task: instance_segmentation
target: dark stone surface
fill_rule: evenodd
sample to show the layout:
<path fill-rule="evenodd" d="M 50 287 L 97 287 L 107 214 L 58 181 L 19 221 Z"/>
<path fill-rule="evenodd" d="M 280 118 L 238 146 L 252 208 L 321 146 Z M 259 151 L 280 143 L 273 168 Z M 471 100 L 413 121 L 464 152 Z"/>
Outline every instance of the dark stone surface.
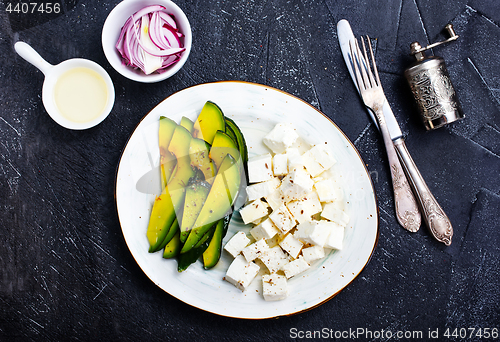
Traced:
<path fill-rule="evenodd" d="M 193 29 L 194 48 L 184 68 L 171 79 L 155 84 L 141 84 L 126 80 L 110 67 L 101 48 L 100 31 L 108 13 L 117 4 L 116 0 L 63 1 L 62 13 L 56 16 L 8 14 L 6 7 L 18 0 L 2 0 L 0 7 L 0 191 L 0 341 L 89 341 L 102 340 L 137 341 L 213 340 L 224 341 L 290 341 L 292 327 L 300 331 L 320 331 L 325 328 L 340 332 L 361 328 L 373 331 L 422 331 L 424 337 L 413 340 L 429 340 L 429 331 L 439 330 L 440 341 L 461 339 L 444 337 L 445 329 L 500 329 L 500 177 L 500 78 L 498 55 L 500 48 L 500 9 L 498 1 L 411 1 L 285 0 L 261 1 L 175 1 L 186 12 Z M 116 213 L 114 198 L 115 171 L 125 142 L 140 119 L 164 98 L 181 89 L 200 83 L 232 79 L 256 82 L 282 89 L 307 101 L 333 119 L 358 148 L 372 174 L 380 206 L 380 241 L 369 264 L 350 286 L 320 307 L 294 316 L 262 321 L 248 321 L 219 317 L 180 302 L 154 285 L 138 267 L 125 244 Z M 337 40 L 336 23 L 343 18 L 350 20 L 356 35 L 369 34 L 376 46 L 376 57 L 387 96 L 407 138 L 407 145 L 429 186 L 453 222 L 455 233 L 453 244 L 448 248 L 432 239 L 425 227 L 413 235 L 401 229 L 395 221 L 390 182 L 382 140 L 358 99 L 344 63 Z M 14 53 L 13 44 L 20 39 L 29 43 L 52 64 L 73 57 L 90 58 L 108 70 L 116 88 L 116 102 L 111 116 L 98 126 L 87 131 L 70 131 L 56 125 L 45 112 L 41 100 L 42 74 Z M 411 41 L 428 44 L 444 37 L 441 30 L 448 21 L 453 23 L 460 40 L 434 49 L 435 54 L 444 57 L 467 118 L 434 132 L 426 132 L 417 116 L 415 105 L 402 74 L 412 59 L 407 55 Z M 468 341 L 492 340 L 473 335 Z M 359 336 L 358 340 L 388 340 Z"/>

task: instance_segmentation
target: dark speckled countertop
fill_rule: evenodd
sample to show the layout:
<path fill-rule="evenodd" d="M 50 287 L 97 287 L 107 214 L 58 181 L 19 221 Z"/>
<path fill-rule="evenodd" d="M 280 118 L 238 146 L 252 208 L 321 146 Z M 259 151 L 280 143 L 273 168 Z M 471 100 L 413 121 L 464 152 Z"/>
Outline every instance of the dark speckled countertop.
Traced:
<path fill-rule="evenodd" d="M 127 80 L 112 69 L 102 51 L 100 33 L 107 15 L 119 0 L 63 0 L 59 15 L 8 13 L 7 6 L 20 0 L 1 0 L 0 7 L 0 311 L 0 341 L 286 341 L 314 334 L 340 341 L 358 340 L 389 341 L 387 332 L 418 332 L 411 341 L 446 340 L 488 341 L 500 339 L 500 157 L 500 1 L 397 0 L 369 1 L 365 0 L 175 1 L 189 17 L 193 31 L 193 48 L 187 64 L 174 77 L 156 84 L 141 84 Z M 380 210 L 380 237 L 372 259 L 360 275 L 337 296 L 313 310 L 289 317 L 259 321 L 251 321 L 220 317 L 184 304 L 153 284 L 136 264 L 125 243 L 117 217 L 114 196 L 115 173 L 122 149 L 138 121 L 162 99 L 188 86 L 220 80 L 244 80 L 272 86 L 302 98 L 331 118 L 355 144 L 372 175 Z M 388 167 L 382 140 L 361 104 L 344 63 L 337 39 L 336 24 L 341 18 L 349 19 L 356 34 L 377 38 L 376 57 L 387 97 L 406 137 L 407 146 L 432 191 L 452 221 L 455 232 L 450 248 L 433 240 L 425 226 L 413 235 L 404 230 L 396 223 Z M 97 127 L 83 131 L 72 131 L 59 127 L 46 113 L 41 101 L 43 74 L 14 53 L 13 44 L 20 39 L 29 43 L 52 64 L 74 57 L 90 58 L 108 70 L 116 88 L 116 103 L 110 116 Z M 455 42 L 433 49 L 446 63 L 467 118 L 438 130 L 427 132 L 421 123 L 402 71 L 412 62 L 408 45 L 416 39 L 423 45 L 445 38 L 441 30 L 450 21 L 460 38 Z"/>

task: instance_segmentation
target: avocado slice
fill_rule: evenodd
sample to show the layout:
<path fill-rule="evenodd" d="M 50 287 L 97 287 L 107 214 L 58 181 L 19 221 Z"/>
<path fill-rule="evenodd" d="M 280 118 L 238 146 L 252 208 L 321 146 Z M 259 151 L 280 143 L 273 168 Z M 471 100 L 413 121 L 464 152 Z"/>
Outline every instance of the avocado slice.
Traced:
<path fill-rule="evenodd" d="M 174 209 L 172 203 L 169 193 L 163 192 L 160 196 L 156 196 L 151 213 L 148 225 L 147 232 L 147 236 L 150 246 L 149 252 L 152 253 L 158 251 L 167 234 L 169 230 L 173 220 L 170 222 L 170 211 Z"/>
<path fill-rule="evenodd" d="M 206 181 L 211 184 L 215 175 L 215 166 L 213 162 L 209 157 L 209 153 L 211 146 L 203 140 L 196 138 L 192 138 L 190 144 L 189 151 L 191 163 L 191 166 L 200 170 L 204 175 Z"/>
<path fill-rule="evenodd" d="M 222 251 L 222 243 L 225 236 L 228 230 L 228 227 L 232 216 L 232 212 L 223 218 L 218 221 L 215 230 L 214 234 L 207 248 L 203 254 L 203 264 L 205 269 L 209 269 L 214 267 L 220 259 Z"/>
<path fill-rule="evenodd" d="M 208 143 L 212 145 L 213 140 L 215 135 L 218 130 L 225 131 L 225 122 L 223 113 L 221 109 L 214 103 L 208 100 L 203 107 L 198 117 L 194 123 L 193 132 L 193 137 L 205 140 Z"/>
<path fill-rule="evenodd" d="M 176 164 L 176 160 L 174 155 L 167 150 L 177 125 L 174 121 L 166 117 L 161 116 L 159 122 L 159 139 L 160 161 L 160 170 L 161 188 L 164 189 L 173 171 Z"/>
<path fill-rule="evenodd" d="M 230 118 L 226 116 L 225 118 L 226 124 L 226 133 L 232 137 L 234 136 L 235 137 L 233 139 L 237 142 L 239 151 L 242 159 L 243 163 L 246 164 L 248 160 L 248 152 L 246 142 L 243 134 L 238 125 Z M 231 133 L 227 132 L 230 131 Z"/>
<path fill-rule="evenodd" d="M 229 117 L 225 117 L 226 125 L 226 132 L 231 136 L 235 138 L 233 138 L 237 143 L 240 154 L 242 161 L 244 173 L 241 177 L 244 177 L 244 181 L 248 184 L 249 180 L 248 179 L 248 150 L 244 136 L 238 125 Z M 232 134 L 228 133 L 232 131 Z"/>
<path fill-rule="evenodd" d="M 204 234 L 200 240 L 199 244 L 185 253 L 177 254 L 178 268 L 178 272 L 181 272 L 185 270 L 201 256 L 205 251 L 207 249 L 215 231 L 215 224 L 212 224 L 211 228 Z"/>
<path fill-rule="evenodd" d="M 218 169 L 221 165 L 223 161 L 227 154 L 231 155 L 239 166 L 241 163 L 241 159 L 237 143 L 232 139 L 229 135 L 222 131 L 217 131 L 214 137 L 213 143 L 210 150 L 210 157 L 213 161 Z"/>
<path fill-rule="evenodd" d="M 194 126 L 194 122 L 188 118 L 184 116 L 181 118 L 180 125 L 183 126 L 188 132 L 192 133 L 193 131 Z"/>
<path fill-rule="evenodd" d="M 225 116 L 226 123 L 225 132 L 228 136 L 230 136 L 233 141 L 237 142 L 237 138 L 232 128 L 228 125 L 228 122 Z"/>
<path fill-rule="evenodd" d="M 183 214 L 182 218 L 180 239 L 183 243 L 189 234 L 189 232 L 192 228 L 208 196 L 210 189 L 210 184 L 204 181 L 200 181 L 196 180 L 192 181 L 190 180 L 186 189 L 186 193 L 185 197 Z"/>
<path fill-rule="evenodd" d="M 241 182 L 241 176 L 240 169 L 236 160 L 228 153 L 222 162 L 206 200 L 182 248 L 181 253 L 184 253 L 195 247 L 206 232 L 220 219 L 230 212 L 232 205 L 238 194 Z"/>
<path fill-rule="evenodd" d="M 174 222 L 173 222 L 168 231 L 165 237 L 165 238 L 158 248 L 158 250 L 163 249 L 171 240 L 177 231 L 179 231 L 179 222 L 177 218 L 175 218 Z"/>
<path fill-rule="evenodd" d="M 147 234 L 150 245 L 149 252 L 154 252 L 158 251 L 176 217 L 176 213 L 180 214 L 185 194 L 185 185 L 195 173 L 190 165 L 189 150 L 191 135 L 184 127 L 177 125 L 175 129 L 167 150 L 175 156 L 177 160 L 176 168 L 175 172 L 160 196 L 156 198 L 151 214 L 150 220 L 148 225 Z"/>
<path fill-rule="evenodd" d="M 180 237 L 180 232 L 178 229 L 172 238 L 166 245 L 164 250 L 163 257 L 164 258 L 168 259 L 176 257 L 179 253 L 182 247 L 182 244 L 179 237 Z"/>
<path fill-rule="evenodd" d="M 184 188 L 191 177 L 195 174 L 190 164 L 189 150 L 190 142 L 192 138 L 191 134 L 182 126 L 177 126 L 174 132 L 171 142 L 168 147 L 168 151 L 172 153 L 176 157 L 177 161 L 176 171 L 172 179 L 168 182 L 167 186 L 170 191 Z"/>

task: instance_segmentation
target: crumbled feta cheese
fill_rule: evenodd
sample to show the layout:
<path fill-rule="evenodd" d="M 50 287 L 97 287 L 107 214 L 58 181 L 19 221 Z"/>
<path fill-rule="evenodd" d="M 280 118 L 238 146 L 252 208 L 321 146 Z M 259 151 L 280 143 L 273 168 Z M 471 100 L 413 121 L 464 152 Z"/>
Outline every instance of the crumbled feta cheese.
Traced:
<path fill-rule="evenodd" d="M 248 200 L 251 201 L 267 196 L 274 191 L 280 186 L 281 182 L 278 178 L 274 177 L 264 182 L 257 183 L 247 186 L 246 190 L 247 194 Z"/>
<path fill-rule="evenodd" d="M 325 251 L 323 247 L 317 246 L 313 246 L 302 249 L 302 255 L 305 261 L 310 265 L 313 261 L 321 259 L 325 257 Z"/>
<path fill-rule="evenodd" d="M 281 300 L 285 299 L 288 295 L 288 289 L 286 277 L 281 275 L 275 274 L 270 274 L 268 275 L 266 274 L 262 276 L 263 296 L 266 301 L 274 301 Z"/>
<path fill-rule="evenodd" d="M 255 240 L 265 239 L 267 240 L 273 238 L 279 231 L 278 229 L 272 221 L 271 219 L 267 218 L 257 226 L 250 230 L 250 234 L 254 237 Z"/>
<path fill-rule="evenodd" d="M 247 262 L 242 255 L 238 255 L 233 261 L 230 265 L 226 273 L 224 279 L 235 286 L 243 292 L 257 275 L 260 269 L 259 266 L 252 262 Z"/>
<path fill-rule="evenodd" d="M 310 176 L 305 169 L 301 168 L 294 168 L 282 181 L 280 187 L 279 187 L 285 199 L 286 204 L 287 203 L 293 200 L 297 200 L 302 198 L 306 195 L 310 193 L 313 189 L 314 183 Z"/>
<path fill-rule="evenodd" d="M 310 174 L 315 177 L 326 170 L 330 169 L 336 162 L 333 156 L 333 154 L 326 145 L 320 144 L 313 147 L 302 155 L 304 165 Z"/>
<path fill-rule="evenodd" d="M 277 154 L 273 156 L 273 161 L 272 159 L 273 165 L 273 170 L 274 176 L 280 176 L 284 175 L 288 173 L 288 159 L 286 154 Z"/>
<path fill-rule="evenodd" d="M 240 231 L 234 235 L 233 236 L 226 244 L 224 248 L 224 249 L 228 252 L 234 257 L 236 257 L 250 242 L 250 240 L 243 231 Z"/>
<path fill-rule="evenodd" d="M 275 273 L 283 269 L 284 266 L 290 262 L 287 256 L 280 246 L 274 246 L 276 247 L 269 248 L 266 252 L 259 256 L 259 259 L 265 264 L 268 269 L 270 273 Z"/>
<path fill-rule="evenodd" d="M 339 201 L 343 199 L 343 194 L 342 190 L 336 183 L 333 179 L 325 179 L 314 184 L 314 188 L 315 188 L 321 202 L 328 202 Z"/>
<path fill-rule="evenodd" d="M 281 205 L 281 206 L 272 212 L 269 216 L 269 217 L 273 222 L 276 226 L 276 227 L 280 229 L 282 233 L 286 233 L 292 229 L 295 225 L 295 222 L 292 216 L 289 211 L 285 205 Z"/>
<path fill-rule="evenodd" d="M 268 214 L 268 204 L 258 199 L 248 204 L 240 210 L 240 214 L 244 223 L 247 224 L 265 216 Z"/>
<path fill-rule="evenodd" d="M 317 193 L 314 191 L 299 200 L 293 201 L 287 204 L 288 209 L 294 218 L 298 223 L 301 223 L 311 219 L 311 216 L 322 211 L 322 207 Z"/>
<path fill-rule="evenodd" d="M 330 234 L 326 243 L 324 246 L 326 248 L 331 248 L 339 250 L 341 250 L 343 245 L 344 233 L 344 227 L 340 225 L 335 222 L 327 222 L 330 227 Z"/>
<path fill-rule="evenodd" d="M 344 227 L 346 227 L 350 219 L 348 214 L 343 210 L 341 208 L 341 204 L 338 203 L 340 202 L 331 202 L 325 204 L 321 213 L 321 217 L 330 221 L 331 221 L 335 222 Z"/>
<path fill-rule="evenodd" d="M 264 239 L 260 239 L 246 247 L 242 250 L 242 253 L 245 258 L 248 262 L 250 262 L 256 259 L 262 255 L 269 250 L 269 248 L 265 240 Z"/>
<path fill-rule="evenodd" d="M 249 158 L 247 163 L 249 183 L 257 183 L 269 180 L 273 178 L 272 165 L 272 157 L 270 153 L 262 155 L 256 156 Z"/>
<path fill-rule="evenodd" d="M 276 154 L 285 152 L 285 150 L 294 144 L 299 136 L 291 124 L 283 123 L 278 123 L 263 139 L 263 143 L 269 148 Z"/>
<path fill-rule="evenodd" d="M 279 246 L 295 259 L 297 258 L 303 246 L 302 242 L 301 242 L 293 237 L 293 235 L 289 233 L 285 237 L 279 244 Z"/>
<path fill-rule="evenodd" d="M 329 236 L 331 228 L 327 225 L 328 221 L 307 221 L 298 225 L 294 236 L 301 241 L 322 247 L 326 244 Z"/>
<path fill-rule="evenodd" d="M 287 279 L 288 279 L 301 273 L 305 271 L 310 267 L 308 263 L 306 262 L 302 256 L 300 256 L 300 257 L 290 262 L 283 267 L 283 270 Z"/>

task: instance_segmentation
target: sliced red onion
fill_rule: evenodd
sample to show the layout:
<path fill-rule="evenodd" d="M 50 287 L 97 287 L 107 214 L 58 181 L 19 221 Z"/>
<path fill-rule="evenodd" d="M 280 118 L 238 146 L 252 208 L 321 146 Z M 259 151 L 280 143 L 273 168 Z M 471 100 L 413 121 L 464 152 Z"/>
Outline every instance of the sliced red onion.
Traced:
<path fill-rule="evenodd" d="M 160 16 L 166 24 L 177 30 L 177 24 L 173 15 L 163 12 L 158 12 Z"/>
<path fill-rule="evenodd" d="M 153 56 L 162 58 L 161 67 L 154 71 L 161 74 L 167 68 L 178 61 L 181 55 L 185 50 L 181 40 L 184 35 L 179 30 L 176 22 L 173 16 L 165 12 L 165 7 L 158 5 L 153 5 L 144 8 L 138 11 L 128 18 L 121 31 L 116 47 L 122 58 L 123 64 L 134 68 L 140 68 L 145 74 L 147 69 L 145 65 L 148 61 L 144 58 L 144 54 L 148 54 Z M 146 28 L 151 41 L 147 47 L 141 40 L 142 16 L 148 16 L 145 22 L 149 22 L 149 27 Z M 152 69 L 156 69 L 155 65 Z"/>

